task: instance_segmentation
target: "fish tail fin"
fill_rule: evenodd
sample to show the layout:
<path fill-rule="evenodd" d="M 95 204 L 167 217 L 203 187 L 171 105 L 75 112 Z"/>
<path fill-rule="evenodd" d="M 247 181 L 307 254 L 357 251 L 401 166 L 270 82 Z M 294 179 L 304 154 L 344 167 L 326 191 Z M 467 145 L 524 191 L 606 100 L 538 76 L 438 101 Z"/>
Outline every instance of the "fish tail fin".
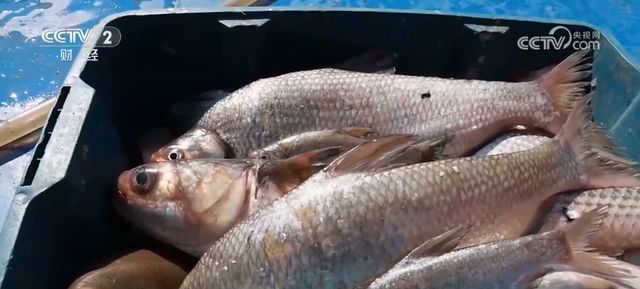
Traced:
<path fill-rule="evenodd" d="M 598 230 L 607 214 L 608 207 L 602 206 L 587 212 L 574 221 L 558 229 L 564 236 L 569 248 L 570 252 L 566 262 L 572 270 L 596 276 L 618 283 L 624 283 L 626 278 L 630 277 L 628 269 L 625 270 L 622 262 L 613 258 L 593 252 L 590 243 L 593 236 Z"/>
<path fill-rule="evenodd" d="M 614 152 L 616 146 L 612 140 L 608 138 L 604 130 L 594 123 L 591 119 L 592 115 L 590 105 L 591 93 L 575 102 L 575 106 L 564 125 L 556 136 L 564 146 L 571 150 L 577 163 L 579 164 L 581 173 L 581 180 L 584 186 L 588 188 L 597 188 L 617 186 L 640 186 L 640 174 L 635 167 L 636 163 L 622 156 L 616 155 Z"/>
<path fill-rule="evenodd" d="M 536 80 L 540 89 L 547 94 L 553 107 L 560 115 L 551 123 L 549 128 L 552 132 L 556 132 L 572 110 L 575 100 L 579 98 L 585 94 L 585 88 L 591 83 L 585 80 L 591 73 L 591 63 L 584 63 L 590 50 L 580 50 L 570 55 L 559 64 Z"/>

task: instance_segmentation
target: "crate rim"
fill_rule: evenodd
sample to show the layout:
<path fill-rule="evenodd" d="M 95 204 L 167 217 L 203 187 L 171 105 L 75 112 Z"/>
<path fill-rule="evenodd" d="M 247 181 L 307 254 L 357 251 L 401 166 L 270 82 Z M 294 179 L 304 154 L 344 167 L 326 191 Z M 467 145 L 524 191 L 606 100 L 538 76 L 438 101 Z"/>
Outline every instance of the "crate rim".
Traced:
<path fill-rule="evenodd" d="M 331 12 L 380 13 L 425 15 L 475 18 L 485 20 L 502 20 L 551 24 L 584 26 L 601 33 L 619 53 L 621 57 L 635 69 L 640 71 L 640 62 L 621 44 L 610 30 L 585 21 L 559 18 L 555 19 L 550 19 L 538 17 L 529 17 L 525 18 L 509 15 L 502 15 L 498 16 L 479 13 L 459 13 L 447 11 L 419 9 L 399 9 L 377 8 L 345 7 L 304 7 L 282 6 L 254 6 L 250 7 L 229 7 L 207 8 L 179 8 L 157 9 L 133 10 L 111 14 L 101 19 L 98 24 L 92 27 L 92 31 L 100 31 L 106 26 L 117 19 L 127 17 L 164 15 L 173 14 L 187 14 L 236 13 L 247 16 L 248 20 L 252 16 L 244 12 Z M 99 34 L 92 33 L 79 51 L 79 55 L 73 63 L 63 83 L 70 86 L 77 81 L 87 61 L 89 54 L 99 39 Z"/>

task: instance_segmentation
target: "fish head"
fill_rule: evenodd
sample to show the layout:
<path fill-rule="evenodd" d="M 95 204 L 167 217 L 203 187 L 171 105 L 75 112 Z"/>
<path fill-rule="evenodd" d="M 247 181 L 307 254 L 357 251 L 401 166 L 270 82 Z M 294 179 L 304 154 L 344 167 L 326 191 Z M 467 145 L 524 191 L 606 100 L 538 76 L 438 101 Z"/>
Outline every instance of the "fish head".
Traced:
<path fill-rule="evenodd" d="M 161 148 L 152 154 L 150 158 L 150 162 L 159 162 L 173 160 L 189 160 L 196 159 L 217 158 L 219 159 L 233 157 L 228 146 L 216 132 L 207 130 L 202 128 L 195 128 L 188 131 L 172 142 Z"/>
<path fill-rule="evenodd" d="M 252 187 L 251 178 L 247 175 L 252 167 L 251 162 L 239 160 L 192 160 L 188 161 L 174 161 L 145 164 L 124 172 L 118 177 L 118 196 L 116 200 L 116 207 L 127 220 L 156 238 L 173 245 L 192 255 L 199 256 L 215 241 L 233 225 L 247 209 L 246 199 Z"/>
<path fill-rule="evenodd" d="M 248 154 L 248 157 L 253 159 L 268 160 L 281 160 L 285 159 L 289 157 L 285 151 L 280 145 L 276 144 L 272 144 L 261 149 L 253 151 Z"/>

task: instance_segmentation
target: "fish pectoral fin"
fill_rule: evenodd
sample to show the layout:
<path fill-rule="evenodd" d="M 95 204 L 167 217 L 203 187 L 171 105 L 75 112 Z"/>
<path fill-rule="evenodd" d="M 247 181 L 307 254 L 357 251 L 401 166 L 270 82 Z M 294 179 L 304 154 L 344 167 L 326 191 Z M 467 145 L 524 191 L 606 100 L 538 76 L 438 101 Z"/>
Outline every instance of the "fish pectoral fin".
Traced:
<path fill-rule="evenodd" d="M 419 153 L 420 151 L 421 161 L 428 161 L 439 160 L 449 158 L 445 153 L 444 155 L 444 150 L 447 144 L 451 143 L 453 139 L 453 135 L 443 135 L 443 136 L 427 140 L 417 144 L 411 146 L 411 149 L 416 149 Z"/>
<path fill-rule="evenodd" d="M 470 230 L 470 226 L 458 226 L 440 235 L 428 240 L 409 253 L 403 260 L 418 259 L 422 258 L 439 256 L 447 253 L 456 248 L 464 237 Z"/>
<path fill-rule="evenodd" d="M 379 138 L 372 141 L 361 144 L 355 147 L 337 158 L 330 164 L 326 167 L 325 171 L 331 175 L 339 175 L 347 173 L 360 172 L 369 172 L 382 170 L 391 165 L 396 164 L 395 160 L 412 145 L 416 143 L 414 136 L 403 134 L 401 135 L 391 135 Z"/>
<path fill-rule="evenodd" d="M 259 186 L 263 186 L 267 184 L 282 188 L 283 194 L 296 187 L 314 174 L 318 172 L 327 165 L 328 162 L 343 151 L 341 147 L 328 147 L 299 154 L 284 160 L 267 161 L 259 165 L 256 176 L 258 181 Z"/>
<path fill-rule="evenodd" d="M 344 128 L 340 130 L 340 131 L 353 137 L 366 139 L 372 135 L 377 133 L 378 132 L 374 129 L 365 127 L 347 127 L 349 128 Z"/>
<path fill-rule="evenodd" d="M 371 172 L 385 170 L 411 164 L 439 159 L 445 157 L 442 153 L 444 146 L 452 140 L 453 136 L 445 135 L 418 143 L 416 143 L 416 136 L 405 134 L 399 134 L 395 135 L 389 135 L 358 145 L 332 162 L 326 169 L 326 171 L 335 175 L 350 172 Z"/>
<path fill-rule="evenodd" d="M 445 145 L 449 143 L 452 139 L 452 137 L 446 136 L 431 139 L 412 145 L 402 152 L 397 154 L 397 156 L 390 158 L 386 161 L 389 165 L 384 168 L 386 169 L 390 169 L 422 162 L 440 160 L 448 158 L 444 153 Z"/>

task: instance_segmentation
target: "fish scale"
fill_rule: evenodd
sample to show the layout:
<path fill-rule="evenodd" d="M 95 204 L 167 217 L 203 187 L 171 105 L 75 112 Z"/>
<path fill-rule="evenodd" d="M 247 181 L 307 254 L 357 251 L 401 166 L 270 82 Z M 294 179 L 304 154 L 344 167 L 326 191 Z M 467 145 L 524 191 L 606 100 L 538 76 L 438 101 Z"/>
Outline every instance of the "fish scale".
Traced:
<path fill-rule="evenodd" d="M 604 220 L 602 227 L 594 237 L 591 243 L 594 247 L 610 254 L 616 254 L 628 249 L 640 249 L 640 187 L 616 187 L 612 188 L 608 188 L 567 193 L 559 196 L 555 202 L 554 207 L 546 222 L 548 225 L 556 227 L 568 222 L 567 216 L 564 212 L 565 208 L 575 215 L 569 216 L 572 219 L 585 212 L 600 206 L 609 206 L 609 214 Z"/>
<path fill-rule="evenodd" d="M 243 160 L 217 159 L 183 160 L 145 164 L 123 172 L 118 179 L 118 192 L 115 204 L 118 211 L 130 222 L 159 240 L 169 243 L 186 252 L 199 257 L 232 226 L 259 208 L 282 196 L 317 172 L 338 154 L 342 151 L 335 147 L 308 151 L 280 160 L 261 160 L 251 159 Z"/>
<path fill-rule="evenodd" d="M 454 137 L 444 148 L 444 154 L 451 157 L 462 156 L 504 130 L 516 125 L 526 125 L 556 133 L 569 113 L 571 100 L 583 95 L 588 82 L 583 81 L 590 75 L 590 66 L 585 64 L 587 52 L 578 51 L 568 57 L 553 69 L 536 80 L 527 82 L 509 82 L 470 80 L 374 73 L 365 73 L 334 69 L 322 69 L 294 72 L 274 77 L 257 80 L 236 91 L 211 107 L 192 129 L 154 153 L 150 159 L 154 162 L 177 159 L 246 157 L 249 153 L 286 138 L 306 132 L 357 127 L 367 127 L 383 135 L 398 134 L 414 134 L 424 141 L 445 135 Z"/>
<path fill-rule="evenodd" d="M 481 156 L 515 152 L 532 148 L 551 139 L 539 132 L 517 131 L 512 131 L 507 133 L 503 134 L 496 138 L 473 154 L 476 156 Z"/>
<path fill-rule="evenodd" d="M 574 222 L 548 232 L 510 239 L 491 242 L 468 247 L 460 248 L 460 239 L 469 231 L 463 227 L 457 227 L 425 242 L 408 254 L 399 262 L 368 285 L 367 289 L 481 289 L 588 288 L 636 288 L 633 284 L 636 274 L 627 274 L 638 270 L 631 265 L 592 251 L 588 244 L 593 232 L 597 230 L 606 216 L 606 208 L 600 207 L 586 213 Z M 562 271 L 557 273 L 538 278 L 550 271 Z M 577 274 L 578 271 L 589 275 Z"/>
<path fill-rule="evenodd" d="M 426 138 L 448 131 L 452 131 L 475 125 L 479 128 L 492 124 L 496 118 L 517 118 L 527 123 L 547 122 L 551 120 L 553 109 L 535 83 L 494 83 L 478 81 L 449 80 L 412 76 L 356 73 L 331 69 L 292 73 L 278 77 L 260 80 L 232 94 L 203 117 L 197 126 L 214 129 L 235 151 L 236 155 L 245 155 L 248 151 L 263 147 L 283 137 L 307 131 L 357 126 L 374 128 L 382 134 L 399 133 L 416 133 Z M 468 149 L 462 140 L 451 146 L 451 153 L 457 155 Z M 535 110 L 544 111 L 542 119 L 535 119 Z M 430 92 L 431 98 L 422 99 L 421 94 L 426 91 Z M 305 107 L 305 114 L 301 116 L 299 107 Z M 361 89 L 361 84 L 371 89 Z M 239 117 L 228 118 L 236 113 Z"/>
<path fill-rule="evenodd" d="M 468 242 L 518 236 L 528 224 L 515 224 L 511 230 L 495 232 L 491 223 L 511 206 L 524 203 L 534 208 L 553 192 L 569 187 L 579 186 L 578 182 L 581 172 L 576 163 L 566 157 L 572 153 L 560 148 L 560 143 L 556 140 L 532 150 L 515 154 L 478 158 L 464 158 L 413 165 L 376 173 L 355 173 L 335 177 L 329 182 L 320 182 L 321 186 L 306 183 L 265 209 L 261 210 L 225 235 L 202 259 L 201 264 L 193 270 L 182 288 L 351 288 L 361 281 L 380 273 L 425 239 L 461 224 L 472 224 L 478 229 L 469 235 Z M 242 268 L 242 264 L 264 264 L 270 278 L 258 278 Z M 243 250 L 238 250 L 237 243 L 246 241 L 248 228 L 253 229 L 253 234 L 264 235 L 263 239 L 252 239 Z M 222 272 L 219 266 L 211 266 L 211 260 L 217 260 L 226 265 L 229 259 L 242 260 Z M 527 167 L 527 174 L 517 175 L 511 174 L 517 166 Z M 286 240 L 276 240 L 269 235 L 276 232 L 286 234 Z M 521 220 L 533 219 L 532 212 L 520 211 Z M 300 246 L 300 251 L 293 251 L 293 246 Z M 314 243 L 320 243 L 315 250 Z"/>

